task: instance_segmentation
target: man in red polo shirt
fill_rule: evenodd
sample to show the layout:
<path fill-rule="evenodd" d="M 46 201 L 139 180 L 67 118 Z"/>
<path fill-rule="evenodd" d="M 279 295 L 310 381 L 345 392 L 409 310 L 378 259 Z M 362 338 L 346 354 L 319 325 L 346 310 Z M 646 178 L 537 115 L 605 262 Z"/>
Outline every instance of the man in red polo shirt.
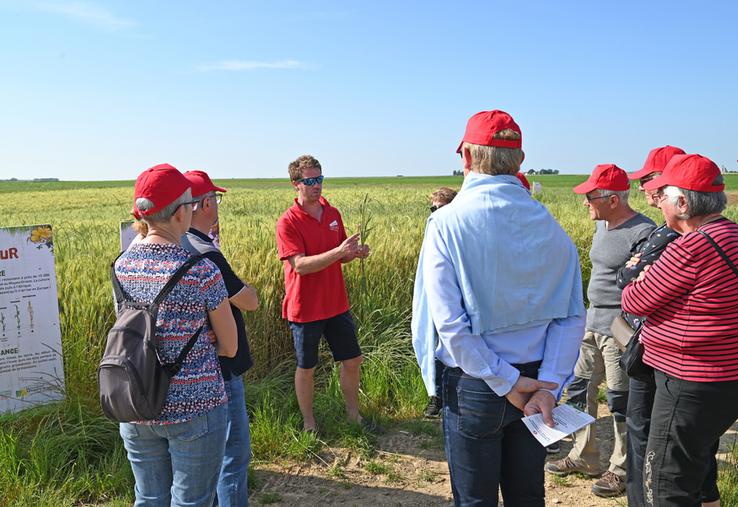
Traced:
<path fill-rule="evenodd" d="M 358 423 L 362 421 L 358 408 L 358 394 L 362 356 L 349 306 L 341 264 L 369 256 L 369 246 L 359 244 L 359 234 L 347 237 L 340 213 L 321 196 L 323 176 L 320 161 L 309 155 L 302 155 L 289 165 L 290 180 L 297 193 L 294 204 L 278 220 L 276 230 L 278 253 L 284 265 L 286 291 L 281 315 L 288 320 L 293 336 L 297 360 L 295 386 L 298 402 L 303 418 L 303 426 L 305 431 L 316 431 L 317 427 L 313 412 L 314 370 L 318 360 L 318 348 L 321 337 L 325 336 L 335 361 L 341 362 L 340 381 L 349 420 Z"/>

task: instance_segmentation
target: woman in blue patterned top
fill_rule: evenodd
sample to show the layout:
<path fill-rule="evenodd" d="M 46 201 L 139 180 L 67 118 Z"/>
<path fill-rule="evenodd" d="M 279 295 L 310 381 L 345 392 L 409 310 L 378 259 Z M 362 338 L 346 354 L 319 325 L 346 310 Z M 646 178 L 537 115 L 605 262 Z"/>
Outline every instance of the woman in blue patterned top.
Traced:
<path fill-rule="evenodd" d="M 120 430 L 136 482 L 136 506 L 195 506 L 210 507 L 213 503 L 225 446 L 227 414 L 227 399 L 217 355 L 233 357 L 237 346 L 237 331 L 220 271 L 210 260 L 203 259 L 192 267 L 160 305 L 157 320 L 158 351 L 163 362 L 174 361 L 181 350 L 202 324 L 203 330 L 187 356 L 180 371 L 172 378 L 162 412 L 153 420 L 120 424 Z M 136 181 L 133 215 L 148 224 L 147 236 L 123 253 L 115 265 L 115 272 L 126 295 L 135 301 L 150 303 L 172 275 L 191 255 L 180 246 L 180 238 L 190 227 L 193 203 L 189 182 L 179 171 L 166 163 L 144 171 Z"/>

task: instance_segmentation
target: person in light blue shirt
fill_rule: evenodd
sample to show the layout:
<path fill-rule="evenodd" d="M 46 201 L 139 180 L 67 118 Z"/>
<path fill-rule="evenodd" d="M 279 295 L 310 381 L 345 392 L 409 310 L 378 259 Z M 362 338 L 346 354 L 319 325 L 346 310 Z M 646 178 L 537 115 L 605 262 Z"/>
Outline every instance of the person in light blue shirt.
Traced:
<path fill-rule="evenodd" d="M 554 425 L 551 413 L 566 384 L 571 380 L 585 324 L 582 282 L 577 250 L 565 232 L 542 205 L 531 198 L 516 176 L 523 159 L 521 130 L 508 114 L 498 110 L 480 112 L 471 118 L 458 152 L 463 156 L 465 181 L 455 200 L 429 216 L 415 280 L 412 326 L 413 344 L 428 394 L 434 393 L 435 358 L 446 366 L 443 377 L 443 418 L 445 445 L 455 505 L 498 505 L 498 488 L 506 505 L 544 506 L 544 463 L 546 452 L 520 420 L 525 415 L 541 413 L 549 426 Z"/>

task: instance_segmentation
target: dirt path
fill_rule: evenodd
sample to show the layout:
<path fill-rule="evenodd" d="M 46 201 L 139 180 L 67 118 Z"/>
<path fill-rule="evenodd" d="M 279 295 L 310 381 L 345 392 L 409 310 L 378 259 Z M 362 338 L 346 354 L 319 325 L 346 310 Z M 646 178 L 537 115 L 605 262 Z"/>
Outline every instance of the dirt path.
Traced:
<path fill-rule="evenodd" d="M 325 448 L 319 457 L 308 463 L 260 464 L 255 467 L 258 486 L 249 499 L 252 505 L 301 506 L 343 505 L 352 506 L 417 506 L 428 507 L 452 505 L 449 477 L 439 429 L 431 428 L 419 426 L 393 430 L 378 438 L 377 453 L 367 457 L 349 449 Z M 579 507 L 626 507 L 625 498 L 605 499 L 591 495 L 590 488 L 593 480 L 583 476 L 553 477 L 547 474 L 546 481 L 547 505 Z M 602 467 L 606 469 L 612 446 L 612 424 L 605 407 L 601 406 L 600 417 L 596 423 L 598 439 L 601 443 Z M 720 452 L 725 452 L 738 438 L 738 422 L 722 439 Z M 548 459 L 564 457 L 571 447 L 571 440 L 562 441 L 561 453 Z"/>

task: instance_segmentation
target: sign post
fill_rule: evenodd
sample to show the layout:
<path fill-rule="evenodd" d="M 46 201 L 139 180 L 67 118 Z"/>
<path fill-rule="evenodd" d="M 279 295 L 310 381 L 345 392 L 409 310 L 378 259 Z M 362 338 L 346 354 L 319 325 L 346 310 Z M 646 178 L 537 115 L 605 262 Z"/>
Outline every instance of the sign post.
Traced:
<path fill-rule="evenodd" d="M 32 406 L 62 399 L 64 391 L 64 378 L 56 278 L 54 264 L 53 235 L 51 225 L 0 228 L 0 413 L 18 411 Z"/>

